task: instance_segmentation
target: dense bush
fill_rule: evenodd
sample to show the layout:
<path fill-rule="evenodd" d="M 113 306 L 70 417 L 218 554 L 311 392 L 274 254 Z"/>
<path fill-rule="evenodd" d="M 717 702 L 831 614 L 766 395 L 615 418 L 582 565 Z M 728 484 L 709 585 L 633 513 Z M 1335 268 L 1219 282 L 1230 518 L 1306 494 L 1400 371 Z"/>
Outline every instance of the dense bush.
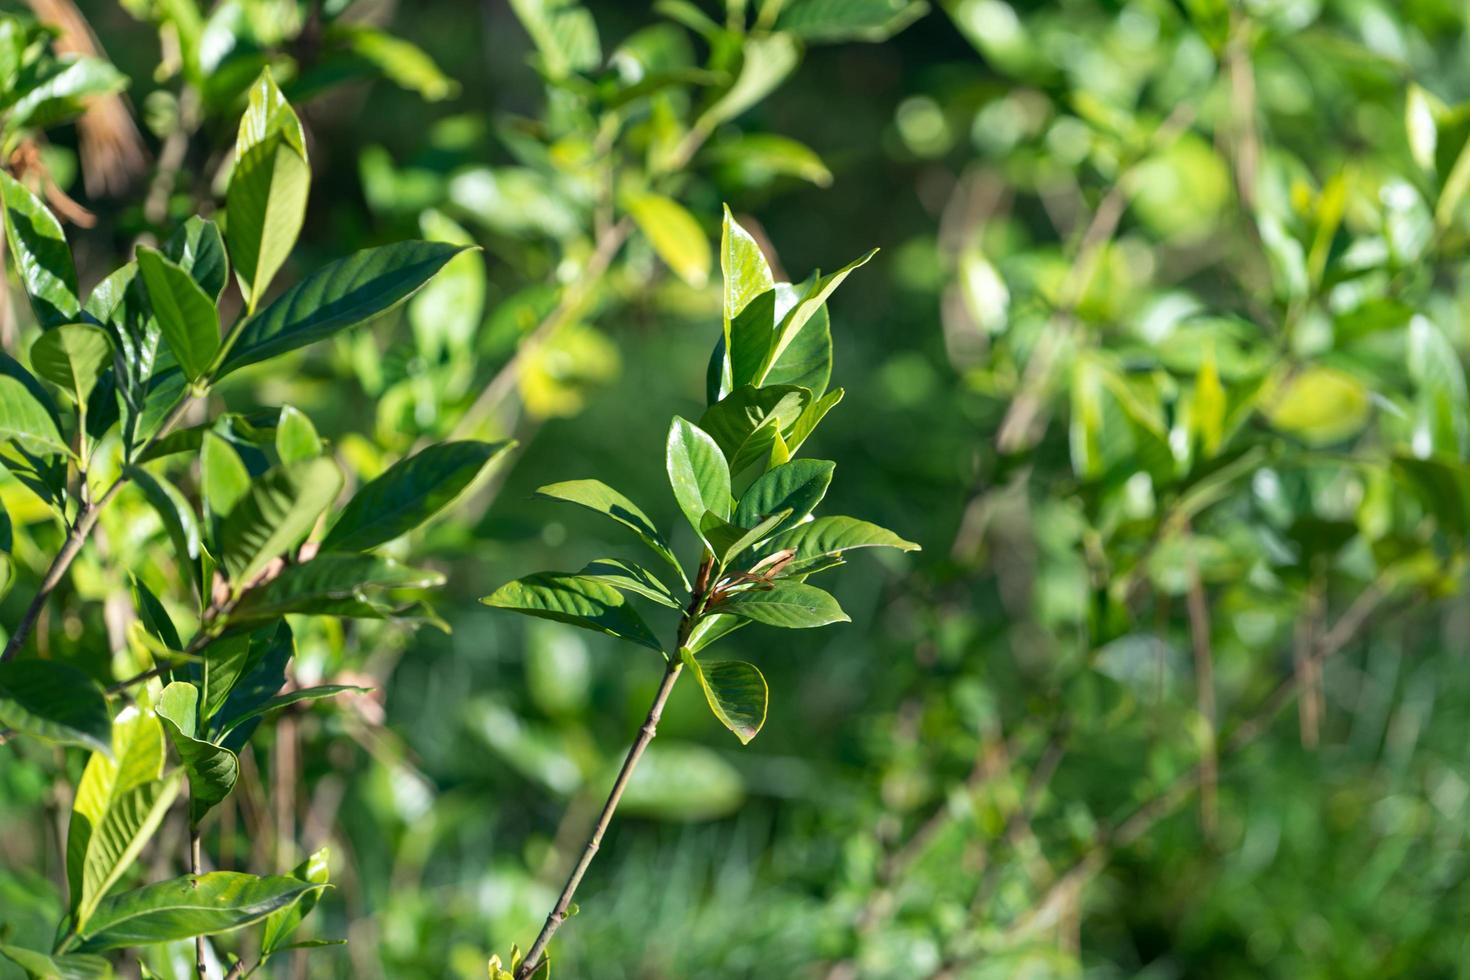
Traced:
<path fill-rule="evenodd" d="M 557 976 L 1455 976 L 1464 960 L 1467 687 L 1457 645 L 1470 510 L 1464 251 L 1470 239 L 1470 82 L 1461 66 L 1466 14 L 1449 3 L 1360 0 L 948 0 L 743 0 L 633 4 L 530 0 L 501 4 L 154 0 L 36 1 L 0 16 L 0 134 L 9 303 L 0 303 L 0 726 L 0 976 L 268 976 L 545 976 L 547 945 Z M 882 246 L 852 277 L 799 272 Z M 805 580 L 860 544 L 887 544 L 837 573 Z"/>

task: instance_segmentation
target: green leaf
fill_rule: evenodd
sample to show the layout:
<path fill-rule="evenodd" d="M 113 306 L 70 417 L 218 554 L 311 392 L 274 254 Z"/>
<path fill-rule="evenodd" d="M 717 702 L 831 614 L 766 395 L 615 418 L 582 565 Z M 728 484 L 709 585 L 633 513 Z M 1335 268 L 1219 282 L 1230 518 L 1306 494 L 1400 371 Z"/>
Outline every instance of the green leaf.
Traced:
<path fill-rule="evenodd" d="M 719 164 L 741 184 L 756 187 L 764 186 L 777 177 L 787 176 L 807 181 L 820 187 L 829 187 L 834 176 L 817 153 L 802 143 L 781 135 L 769 133 L 746 133 L 721 142 L 706 151 L 705 156 Z"/>
<path fill-rule="evenodd" d="M 166 685 L 160 696 L 157 707 L 158 715 L 181 760 L 189 782 L 190 821 L 196 826 L 209 810 L 224 800 L 234 788 L 239 774 L 239 760 L 233 751 L 197 737 L 199 730 L 199 690 L 193 685 L 179 680 Z"/>
<path fill-rule="evenodd" d="M 744 744 L 748 744 L 762 728 L 767 715 L 768 689 L 765 679 L 756 667 L 748 663 L 736 661 L 718 661 L 702 663 L 686 647 L 681 653 L 684 664 L 691 670 L 701 686 L 709 706 L 716 718 Z"/>
<path fill-rule="evenodd" d="M 625 208 L 664 263 L 692 288 L 703 288 L 708 280 L 712 258 L 709 243 L 695 218 L 677 202 L 665 196 L 652 193 L 629 194 L 624 201 Z"/>
<path fill-rule="evenodd" d="M 511 7 L 531 38 L 539 54 L 541 70 L 551 79 L 563 79 L 575 72 L 586 71 L 596 67 L 601 61 L 601 52 L 596 25 L 591 13 L 574 0 L 511 0 Z"/>
<path fill-rule="evenodd" d="M 679 506 L 693 528 L 702 535 L 701 523 L 706 512 L 710 512 L 723 519 L 729 518 L 731 502 L 731 474 L 725 458 L 715 440 L 703 430 L 676 415 L 669 430 L 666 453 L 666 467 L 670 483 Z"/>
<path fill-rule="evenodd" d="M 735 510 L 734 523 L 744 527 L 753 527 L 769 516 L 783 510 L 790 510 L 790 516 L 775 530 L 783 530 L 805 519 L 821 501 L 830 485 L 836 463 L 816 460 L 796 460 L 774 467 L 755 481 L 743 494 Z"/>
<path fill-rule="evenodd" d="M 840 402 L 845 394 L 844 389 L 838 388 L 828 392 L 806 406 L 796 422 L 792 424 L 784 440 L 789 455 L 794 456 L 828 412 Z"/>
<path fill-rule="evenodd" d="M 330 33 L 334 40 L 341 39 L 352 53 L 378 70 L 386 78 L 403 88 L 416 93 L 427 101 L 440 101 L 457 95 L 461 89 L 459 83 L 445 74 L 424 50 L 406 40 L 366 25 L 344 24 L 339 21 L 332 25 Z"/>
<path fill-rule="evenodd" d="M 434 445 L 396 463 L 359 490 L 348 503 L 322 542 L 323 550 L 364 551 L 394 539 L 419 526 L 449 505 L 496 459 L 514 444 L 506 441 L 492 443 L 461 441 Z"/>
<path fill-rule="evenodd" d="M 301 922 L 314 908 L 321 894 L 319 890 L 306 894 L 297 902 L 271 914 L 265 921 L 261 942 L 262 962 L 271 955 L 288 947 L 286 942 L 299 926 Z M 329 850 L 324 847 L 313 853 L 291 872 L 291 877 L 310 884 L 325 886 L 329 880 Z"/>
<path fill-rule="evenodd" d="M 905 540 L 888 530 L 871 523 L 850 517 L 834 516 L 819 518 L 787 530 L 771 539 L 764 550 L 769 554 L 789 549 L 794 552 L 792 559 L 795 563 L 839 555 L 848 550 L 867 547 L 890 547 L 905 551 L 919 551 L 919 545 Z"/>
<path fill-rule="evenodd" d="M 58 428 L 55 420 L 24 382 L 11 374 L 0 374 L 0 439 L 9 439 L 26 451 L 41 455 L 69 453 L 69 449 Z"/>
<path fill-rule="evenodd" d="M 284 292 L 266 308 L 244 322 L 214 375 L 219 378 L 240 368 L 284 354 L 381 315 L 408 298 L 434 276 L 451 259 L 465 249 L 461 246 L 436 242 L 409 241 L 363 250 L 323 267 Z"/>
<path fill-rule="evenodd" d="M 632 530 L 641 541 L 678 571 L 687 589 L 688 585 L 678 561 L 664 537 L 640 508 L 624 495 L 598 480 L 588 479 L 568 481 L 542 486 L 535 492 L 536 496 L 575 504 L 604 515 Z"/>
<path fill-rule="evenodd" d="M 780 364 L 785 354 L 833 293 L 853 271 L 864 265 L 878 252 L 874 249 L 830 275 L 817 278 L 806 292 L 805 296 L 790 309 L 776 329 L 776 339 L 767 357 L 765 364 L 755 380 L 757 384 L 765 384 L 776 365 Z M 798 361 L 805 361 L 807 357 L 803 356 Z"/>
<path fill-rule="evenodd" d="M 756 588 L 731 594 L 710 611 L 737 616 L 757 622 L 785 628 L 810 628 L 850 620 L 831 595 L 820 589 L 803 583 L 779 581 L 770 588 Z"/>
<path fill-rule="evenodd" d="M 237 594 L 271 561 L 292 549 L 306 538 L 320 516 L 335 499 L 343 483 L 341 472 L 331 459 L 320 457 L 303 463 L 283 465 L 268 471 L 255 480 L 249 491 L 229 512 L 220 525 L 218 550 L 220 563 Z"/>
<path fill-rule="evenodd" d="M 230 612 L 231 623 L 274 619 L 287 614 L 381 617 L 392 610 L 381 602 L 385 594 L 394 590 L 434 588 L 443 584 L 444 578 L 440 572 L 409 567 L 390 559 L 373 555 L 324 553 L 307 562 L 289 567 L 265 585 L 250 589 Z"/>
<path fill-rule="evenodd" d="M 281 410 L 276 430 L 275 445 L 280 462 L 288 464 L 304 462 L 322 455 L 322 441 L 310 419 L 298 409 L 285 404 Z"/>
<path fill-rule="evenodd" d="M 700 617 L 690 632 L 686 647 L 691 653 L 697 653 L 722 638 L 747 625 L 750 621 L 733 615 L 710 614 Z"/>
<path fill-rule="evenodd" d="M 723 336 L 727 359 L 723 375 L 724 381 L 719 387 L 722 392 L 733 385 L 727 353 L 735 349 L 732 337 L 732 325 L 740 314 L 759 296 L 774 289 L 774 280 L 768 263 L 757 242 L 735 219 L 726 204 L 724 211 L 720 249 L 720 261 L 723 280 Z M 769 301 L 774 306 L 774 294 Z"/>
<path fill-rule="evenodd" d="M 332 684 L 299 689 L 275 696 L 243 713 L 224 722 L 218 726 L 219 738 L 225 738 L 241 725 L 276 710 L 298 703 L 328 699 L 347 692 L 370 693 L 372 689 L 353 685 Z"/>
<path fill-rule="evenodd" d="M 796 423 L 810 400 L 810 392 L 805 389 L 787 385 L 759 387 L 744 384 L 707 409 L 700 419 L 700 427 L 712 437 L 730 464 L 731 474 L 741 474 L 749 467 L 766 461 L 780 433 Z"/>
<path fill-rule="evenodd" d="M 113 347 L 107 331 L 90 324 L 76 323 L 60 325 L 42 333 L 31 347 L 30 360 L 36 374 L 66 390 L 78 405 L 84 405 L 103 372 L 112 365 Z"/>
<path fill-rule="evenodd" d="M 235 151 L 235 163 L 226 194 L 227 215 L 226 234 L 241 290 L 249 312 L 256 310 L 270 283 L 290 253 L 303 224 L 311 175 L 301 124 L 266 69 L 251 87 L 247 109 L 241 120 Z"/>
<path fill-rule="evenodd" d="M 781 8 L 775 27 L 812 42 L 883 41 L 904 29 L 928 10 L 928 4 L 914 0 L 788 0 Z"/>
<path fill-rule="evenodd" d="M 233 634 L 214 640 L 201 651 L 202 664 L 196 674 L 201 692 L 199 715 L 201 723 L 208 723 L 215 718 L 229 700 L 237 684 L 250 669 L 253 652 L 251 635 Z"/>
<path fill-rule="evenodd" d="M 130 868 L 163 819 L 177 794 L 180 780 L 163 774 L 165 755 L 162 727 L 154 715 L 129 706 L 113 720 L 111 757 L 101 752 L 92 753 L 76 790 L 67 841 L 66 867 L 71 897 L 72 925 L 79 930 L 85 927 L 102 900 L 123 873 Z"/>
<path fill-rule="evenodd" d="M 487 605 L 566 623 L 627 640 L 661 652 L 662 647 L 642 619 L 617 589 L 597 579 L 578 575 L 548 572 L 535 574 L 506 584 L 481 601 Z"/>
<path fill-rule="evenodd" d="M 252 479 L 248 470 L 238 452 L 223 438 L 211 431 L 204 431 L 201 436 L 200 455 L 201 490 L 205 510 L 217 535 L 220 523 L 249 491 Z"/>
<path fill-rule="evenodd" d="M 6 172 L 0 171 L 0 197 L 4 200 L 7 243 L 37 320 L 44 329 L 78 321 L 81 308 L 78 296 L 77 276 L 70 251 L 59 223 L 50 210 L 23 185 Z"/>
<path fill-rule="evenodd" d="M 761 101 L 783 81 L 797 65 L 801 52 L 799 43 L 788 34 L 775 33 L 747 38 L 742 48 L 742 64 L 734 83 L 699 119 L 698 126 L 712 130 L 721 123 L 734 118 Z"/>
<path fill-rule="evenodd" d="M 80 930 L 82 951 L 95 952 L 174 941 L 229 931 L 259 921 L 298 902 L 307 895 L 319 892 L 324 885 L 287 876 L 258 877 L 238 872 L 215 872 L 197 876 L 186 876 L 145 886 L 119 895 L 102 903 L 84 930 Z"/>
<path fill-rule="evenodd" d="M 228 281 L 229 263 L 223 238 L 217 225 L 212 221 L 199 216 L 190 216 L 163 245 L 163 255 L 186 271 L 213 303 L 217 304 Z"/>
<path fill-rule="evenodd" d="M 198 586 L 198 564 L 201 554 L 201 533 L 197 518 L 189 502 L 172 483 L 139 467 L 128 467 L 126 472 L 157 513 L 183 567 L 192 570 L 188 577 Z"/>
<path fill-rule="evenodd" d="M 728 522 L 707 511 L 700 527 L 704 538 L 709 542 L 712 554 L 720 565 L 725 565 L 749 548 L 768 537 L 780 525 L 787 522 L 792 512 L 786 508 L 761 520 L 749 529 Z"/>
<path fill-rule="evenodd" d="M 77 745 L 105 754 L 111 752 L 112 719 L 101 687 L 86 673 L 69 664 L 52 660 L 22 659 L 0 663 L 0 723 L 22 733 L 66 744 Z"/>
<path fill-rule="evenodd" d="M 1436 452 L 1460 456 L 1470 435 L 1470 401 L 1464 372 L 1457 353 L 1450 341 L 1428 317 L 1416 314 L 1409 323 L 1407 369 L 1416 389 L 1413 416 L 1412 446 L 1417 455 L 1426 456 Z"/>
<path fill-rule="evenodd" d="M 164 338 L 185 376 L 191 383 L 206 374 L 220 349 L 220 322 L 213 301 L 187 271 L 154 249 L 140 248 L 137 254 L 139 274 L 145 288 L 149 304 Z"/>
<path fill-rule="evenodd" d="M 39 980 L 110 980 L 114 975 L 111 965 L 104 957 L 88 954 L 74 954 L 50 955 L 12 945 L 0 944 L 0 954 L 10 960 L 26 972 L 27 976 Z"/>
<path fill-rule="evenodd" d="M 1306 368 L 1295 375 L 1269 404 L 1268 415 L 1272 425 L 1281 430 L 1297 436 L 1312 445 L 1324 445 L 1343 440 L 1355 434 L 1365 426 L 1370 414 L 1370 398 L 1366 386 L 1354 376 L 1333 368 L 1313 366 Z"/>
<path fill-rule="evenodd" d="M 637 594 L 670 608 L 679 609 L 681 604 L 669 588 L 646 569 L 634 563 L 612 558 L 604 558 L 591 561 L 579 572 L 579 576 L 596 579 L 622 591 Z"/>
<path fill-rule="evenodd" d="M 127 78 L 112 65 L 98 58 L 70 56 L 58 59 L 38 79 L 34 79 L 11 108 L 7 127 L 46 128 L 72 119 L 83 113 L 88 98 L 119 91 L 127 86 Z"/>
<path fill-rule="evenodd" d="M 815 398 L 825 392 L 831 374 L 832 360 L 832 345 L 830 319 L 826 306 L 821 304 L 797 331 L 785 348 L 760 375 L 764 363 L 763 359 L 747 376 L 736 375 L 736 384 L 752 381 L 759 375 L 762 386 L 788 384 L 809 389 Z M 776 286 L 776 322 L 782 322 L 795 310 L 803 295 L 796 286 L 783 283 Z M 762 359 L 769 353 L 775 341 L 775 331 L 773 327 L 761 351 Z"/>

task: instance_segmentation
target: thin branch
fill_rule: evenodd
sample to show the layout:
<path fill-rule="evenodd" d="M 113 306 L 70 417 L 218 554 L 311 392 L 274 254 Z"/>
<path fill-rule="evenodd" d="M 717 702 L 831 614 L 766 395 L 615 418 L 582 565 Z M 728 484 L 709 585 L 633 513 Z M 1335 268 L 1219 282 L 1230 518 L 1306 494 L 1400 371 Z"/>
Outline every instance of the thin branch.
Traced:
<path fill-rule="evenodd" d="M 709 587 L 713 561 L 707 557 L 701 565 L 691 600 L 680 622 L 674 655 L 670 657 L 664 676 L 637 737 L 630 748 L 580 858 L 572 870 L 542 928 L 515 974 L 517 980 L 528 980 L 537 969 L 553 936 L 568 917 L 573 897 L 595 856 L 637 764 L 654 737 L 666 703 L 682 670 L 683 662 L 680 652 L 688 641 L 689 633 L 704 603 Z"/>
<path fill-rule="evenodd" d="M 1074 259 L 1060 290 L 1058 307 L 1027 362 L 1019 387 L 998 429 L 996 443 L 1001 452 L 1012 453 L 1035 443 L 1036 423 L 1044 406 L 1045 391 L 1051 382 L 1054 364 L 1067 346 L 1077 326 L 1075 311 L 1091 283 L 1104 248 L 1114 235 L 1126 206 L 1131 180 L 1141 160 L 1123 172 L 1103 197 L 1081 239 Z M 1194 117 L 1194 106 L 1181 102 L 1155 131 L 1149 145 L 1150 150 L 1166 147 L 1186 129 Z"/>
<path fill-rule="evenodd" d="M 1023 934 L 1053 909 L 1075 889 L 1103 868 L 1113 851 L 1132 844 L 1160 820 L 1174 811 L 1200 783 L 1204 763 L 1200 762 L 1177 777 L 1154 796 L 1141 803 L 1110 828 L 1103 828 L 1092 846 L 1057 876 L 1026 916 L 1006 931 L 1012 936 Z M 1308 662 L 1317 669 L 1354 639 L 1363 625 L 1389 595 L 1387 577 L 1382 575 L 1363 591 L 1318 642 Z M 1300 691 L 1302 673 L 1295 671 L 1282 680 L 1250 716 L 1221 740 L 1220 759 L 1231 757 L 1253 743 Z M 947 958 L 933 977 L 951 977 L 955 970 L 982 954 Z"/>
<path fill-rule="evenodd" d="M 1211 636 L 1211 623 L 1206 594 L 1198 569 L 1191 562 L 1187 606 L 1194 659 L 1197 707 L 1206 727 L 1206 738 L 1200 762 L 1200 814 L 1201 830 L 1207 839 L 1214 837 L 1217 826 L 1218 749 L 1217 742 L 1217 714 Z"/>
<path fill-rule="evenodd" d="M 37 592 L 0 655 L 0 663 L 8 661 L 18 653 L 35 625 L 50 595 L 59 584 L 95 527 L 102 511 L 131 478 L 125 469 L 93 504 L 83 505 L 62 547 L 45 574 Z M 142 447 L 144 451 L 171 429 L 184 414 L 192 400 L 186 397 L 170 413 L 158 430 Z"/>
<path fill-rule="evenodd" d="M 593 252 L 576 280 L 566 288 L 557 304 L 547 315 L 521 342 L 516 351 L 500 369 L 455 426 L 451 438 L 463 438 L 473 433 L 494 411 L 511 391 L 518 378 L 521 364 L 561 327 L 578 315 L 632 230 L 632 220 L 626 217 L 608 227 L 599 235 Z"/>
<path fill-rule="evenodd" d="M 198 827 L 191 818 L 191 823 L 189 839 L 189 851 L 190 873 L 197 879 L 202 873 L 202 856 L 201 833 Z M 195 938 L 195 963 L 198 980 L 206 980 L 207 975 L 206 952 L 206 939 L 204 935 L 200 935 Z"/>

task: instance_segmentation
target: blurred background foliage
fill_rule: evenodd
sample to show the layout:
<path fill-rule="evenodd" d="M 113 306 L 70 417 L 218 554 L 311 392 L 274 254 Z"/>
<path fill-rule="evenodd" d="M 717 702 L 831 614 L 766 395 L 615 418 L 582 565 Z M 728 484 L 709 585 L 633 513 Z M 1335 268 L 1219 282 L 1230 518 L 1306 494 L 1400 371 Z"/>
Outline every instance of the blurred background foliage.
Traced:
<path fill-rule="evenodd" d="M 1447 0 L 954 0 L 930 9 L 896 0 L 685 3 L 227 0 L 191 20 L 189 0 L 80 3 L 142 126 L 131 195 L 89 177 L 134 144 L 115 116 L 109 155 L 82 126 L 53 131 L 41 149 L 55 183 L 79 203 L 71 235 L 85 285 L 137 241 L 215 199 L 241 90 L 266 62 L 275 65 L 307 128 L 316 180 L 301 244 L 280 279 L 354 248 L 409 236 L 480 244 L 399 313 L 270 373 L 239 371 L 231 404 L 300 405 L 361 480 L 428 438 L 517 436 L 519 452 L 413 544 L 416 559 L 449 575 L 436 609 L 450 629 L 300 621 L 295 683 L 365 683 L 376 693 L 289 714 L 247 757 L 242 789 L 208 827 L 209 852 L 248 871 L 283 866 L 330 844 L 334 883 L 307 929 L 350 944 L 270 966 L 278 976 L 483 976 L 486 956 L 533 935 L 659 679 L 656 662 L 611 640 L 486 614 L 474 600 L 512 576 L 621 552 L 602 525 L 528 499 L 543 482 L 596 474 L 675 525 L 661 474 L 647 470 L 671 413 L 697 412 L 718 306 L 719 204 L 727 201 L 783 272 L 883 249 L 831 305 L 836 371 L 850 403 L 812 441 L 845 472 L 830 509 L 863 514 L 924 545 L 920 555 L 882 555 L 836 585 L 854 624 L 781 642 L 756 628 L 728 641 L 771 681 L 770 722 L 746 749 L 712 720 L 691 686 L 677 692 L 555 950 L 559 974 L 582 977 L 1457 976 L 1465 969 L 1470 790 L 1462 584 L 1470 505 L 1467 287 L 1470 97 L 1465 10 Z M 37 932 L 59 909 L 55 753 L 10 746 L 0 772 L 0 911 L 19 936 Z M 46 650 L 108 678 L 121 631 L 108 598 L 127 586 L 84 553 L 46 625 Z M 171 581 L 161 530 L 140 504 L 107 514 L 104 537 L 141 575 Z M 14 521 L 13 578 L 33 582 L 55 537 L 23 489 L 6 480 L 0 496 Z M 184 977 L 189 951 L 160 950 L 154 970 Z M 2 337 L 10 350 L 26 327 L 13 294 Z M 30 589 L 18 586 L 0 607 L 12 622 Z"/>

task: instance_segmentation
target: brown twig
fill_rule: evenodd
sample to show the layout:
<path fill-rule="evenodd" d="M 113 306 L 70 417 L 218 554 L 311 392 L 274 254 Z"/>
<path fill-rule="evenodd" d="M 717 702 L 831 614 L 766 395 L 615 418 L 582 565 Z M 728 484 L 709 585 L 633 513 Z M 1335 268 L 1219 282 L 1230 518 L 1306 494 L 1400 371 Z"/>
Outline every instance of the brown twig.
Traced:
<path fill-rule="evenodd" d="M 642 726 L 627 754 L 580 858 L 572 870 L 541 930 L 516 972 L 516 980 L 528 980 L 537 969 L 552 937 L 568 917 L 572 899 L 588 868 L 594 859 L 623 794 L 639 761 L 654 737 L 666 703 L 682 670 L 682 650 L 705 602 L 713 565 L 712 559 L 706 558 L 701 565 L 691 599 L 680 622 L 674 654 L 670 657 L 662 680 Z"/>

